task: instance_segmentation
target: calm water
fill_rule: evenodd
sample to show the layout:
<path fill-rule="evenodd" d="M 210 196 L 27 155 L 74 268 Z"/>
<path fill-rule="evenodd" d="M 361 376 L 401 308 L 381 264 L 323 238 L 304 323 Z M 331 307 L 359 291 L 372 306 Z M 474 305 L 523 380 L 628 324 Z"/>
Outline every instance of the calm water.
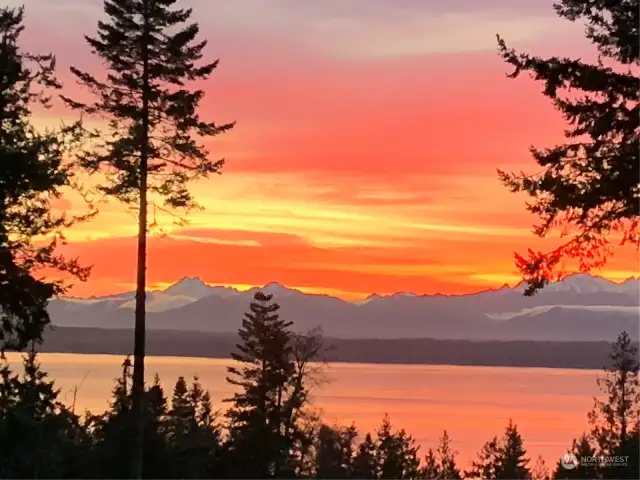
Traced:
<path fill-rule="evenodd" d="M 420 443 L 422 454 L 431 446 L 435 447 L 443 429 L 447 429 L 460 455 L 459 461 L 462 466 L 475 457 L 485 441 L 502 432 L 510 417 L 518 424 L 533 462 L 540 453 L 550 467 L 578 435 L 587 427 L 586 416 L 598 391 L 596 384 L 597 371 L 560 369 L 402 365 L 328 364 L 324 374 L 326 383 L 316 390 L 313 401 L 327 423 L 349 424 L 355 422 L 361 433 L 376 429 L 385 413 L 389 414 L 394 425 L 405 428 Z M 90 410 L 98 413 L 106 408 L 114 380 L 119 374 L 123 357 L 104 355 L 42 354 L 39 361 L 55 381 L 67 403 L 71 405 L 73 386 L 79 385 L 76 401 L 76 411 Z M 178 376 L 191 377 L 196 373 L 216 403 L 232 393 L 225 381 L 227 360 L 190 358 L 150 357 L 147 361 L 148 379 L 158 373 L 168 398 Z M 12 353 L 8 358 L 12 363 L 20 359 Z"/>

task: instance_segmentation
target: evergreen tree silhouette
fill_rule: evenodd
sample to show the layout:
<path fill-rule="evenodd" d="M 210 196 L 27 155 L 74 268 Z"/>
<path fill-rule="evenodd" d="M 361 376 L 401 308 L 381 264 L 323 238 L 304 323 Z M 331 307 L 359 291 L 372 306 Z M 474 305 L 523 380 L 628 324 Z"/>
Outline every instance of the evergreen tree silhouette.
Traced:
<path fill-rule="evenodd" d="M 528 467 L 529 460 L 526 456 L 526 450 L 524 449 L 523 440 L 515 425 L 510 420 L 505 433 L 501 450 L 501 456 L 499 462 L 498 474 L 497 478 L 506 479 L 527 479 L 531 475 Z"/>
<path fill-rule="evenodd" d="M 130 474 L 130 465 L 126 460 L 135 440 L 131 434 L 137 419 L 133 409 L 131 362 L 128 357 L 122 364 L 122 375 L 117 379 L 110 408 L 105 413 L 90 417 L 90 428 L 94 444 L 91 455 L 91 462 L 94 474 L 101 478 L 127 478 Z M 143 413 L 143 425 L 146 441 L 144 445 L 143 458 L 144 467 L 141 477 L 146 478 L 172 478 L 171 458 L 167 435 L 167 403 L 157 375 L 152 385 L 145 391 L 145 409 Z"/>
<path fill-rule="evenodd" d="M 498 36 L 500 56 L 514 68 L 511 79 L 525 72 L 544 84 L 543 94 L 550 99 L 570 125 L 565 133 L 566 143 L 543 149 L 531 148 L 531 154 L 543 171 L 532 175 L 499 172 L 501 180 L 513 192 L 524 191 L 534 200 L 526 207 L 541 220 L 535 228 L 536 235 L 546 237 L 555 226 L 570 234 L 569 240 L 550 252 L 529 252 L 527 257 L 516 255 L 516 263 L 528 283 L 525 295 L 532 295 L 556 276 L 558 265 L 563 257 L 578 258 L 582 271 L 603 265 L 609 252 L 612 236 L 621 232 L 623 241 L 640 246 L 638 224 L 640 213 L 640 165 L 638 161 L 640 122 L 637 69 L 640 64 L 638 37 L 640 33 L 640 9 L 638 0 L 560 0 L 554 5 L 557 15 L 571 21 L 583 21 L 586 25 L 586 38 L 597 47 L 599 63 L 587 63 L 579 59 L 554 57 L 544 58 L 516 53 Z"/>
<path fill-rule="evenodd" d="M 189 399 L 189 393 L 187 384 L 184 377 L 180 376 L 176 382 L 173 393 L 171 403 L 171 409 L 169 413 L 170 417 L 170 430 L 172 437 L 178 438 L 187 434 L 192 425 L 195 421 L 195 410 Z"/>
<path fill-rule="evenodd" d="M 238 389 L 232 398 L 225 400 L 232 404 L 226 414 L 229 424 L 229 439 L 227 452 L 231 456 L 229 461 L 234 471 L 227 474 L 252 478 L 279 477 L 291 477 L 298 470 L 304 451 L 312 443 L 304 424 L 306 420 L 309 386 L 317 372 L 310 366 L 321 348 L 321 339 L 315 331 L 307 335 L 298 335 L 291 331 L 292 322 L 281 319 L 279 315 L 279 305 L 273 301 L 273 296 L 259 291 L 254 294 L 254 298 L 238 332 L 241 342 L 231 355 L 242 367 L 229 367 L 227 381 Z"/>
<path fill-rule="evenodd" d="M 23 350 L 32 340 L 39 341 L 50 320 L 46 305 L 53 296 L 63 293 L 69 285 L 62 280 L 67 276 L 85 281 L 90 269 L 81 267 L 76 259 L 66 259 L 55 251 L 64 239 L 63 230 L 85 217 L 70 217 L 54 212 L 51 201 L 60 196 L 62 188 L 74 185 L 72 162 L 63 160 L 65 155 L 74 152 L 82 137 L 78 123 L 64 126 L 57 131 L 37 131 L 32 122 L 32 109 L 36 106 L 47 108 L 51 105 L 49 93 L 61 88 L 55 77 L 55 58 L 51 55 L 34 55 L 20 49 L 19 42 L 23 29 L 24 8 L 0 8 L 0 347 Z M 38 271 L 44 268 L 59 271 L 63 278 L 56 280 L 42 278 Z"/>
<path fill-rule="evenodd" d="M 175 0 L 104 0 L 106 19 L 99 22 L 96 37 L 85 37 L 92 51 L 107 67 L 107 74 L 100 78 L 76 68 L 70 69 L 80 83 L 97 98 L 90 104 L 63 97 L 68 105 L 88 115 L 100 115 L 110 119 L 108 131 L 94 135 L 95 147 L 82 156 L 81 165 L 90 172 L 103 174 L 107 180 L 99 188 L 102 192 L 138 209 L 138 233 L 133 385 L 134 413 L 137 417 L 135 441 L 132 450 L 132 475 L 138 479 L 142 473 L 143 432 L 142 419 L 144 408 L 141 404 L 144 388 L 146 261 L 149 201 L 160 198 L 167 209 L 189 209 L 197 206 L 187 188 L 188 181 L 220 172 L 223 160 L 210 160 L 208 153 L 198 139 L 217 135 L 231 129 L 233 124 L 218 125 L 202 120 L 197 112 L 204 90 L 187 88 L 186 83 L 207 79 L 217 66 L 218 61 L 199 65 L 206 42 L 197 40 L 199 28 L 197 23 L 189 23 L 193 10 L 177 8 Z"/>
<path fill-rule="evenodd" d="M 130 466 L 125 460 L 132 445 L 131 433 L 134 422 L 131 401 L 131 360 L 127 357 L 122 365 L 122 375 L 116 379 L 116 384 L 112 393 L 112 399 L 109 410 L 99 415 L 92 415 L 89 422 L 92 434 L 93 444 L 91 459 L 98 478 L 127 478 L 130 473 Z"/>
<path fill-rule="evenodd" d="M 611 364 L 604 369 L 604 375 L 598 378 L 598 385 L 606 396 L 606 400 L 594 399 L 594 408 L 589 414 L 589 420 L 592 426 L 591 434 L 597 446 L 597 454 L 604 456 L 629 456 L 628 466 L 605 466 L 603 474 L 606 478 L 636 478 L 638 470 L 638 459 L 640 452 L 637 433 L 640 427 L 640 392 L 638 347 L 631 340 L 627 332 L 622 332 L 613 347 L 611 355 Z"/>
<path fill-rule="evenodd" d="M 372 438 L 371 434 L 367 433 L 364 439 L 358 447 L 357 452 L 354 458 L 353 467 L 353 478 L 362 479 L 375 479 L 379 478 L 376 450 L 376 445 Z"/>
<path fill-rule="evenodd" d="M 457 452 L 452 448 L 450 438 L 446 430 L 445 430 L 437 448 L 435 452 L 430 448 L 425 458 L 425 464 L 421 472 L 421 478 L 437 480 L 458 480 L 462 478 L 461 473 L 457 465 L 456 458 Z"/>
<path fill-rule="evenodd" d="M 605 469 L 605 478 L 624 478 L 633 479 L 640 478 L 640 426 L 636 424 L 629 433 L 626 442 L 618 448 L 619 456 L 625 459 L 626 464 L 624 465 Z"/>
<path fill-rule="evenodd" d="M 238 352 L 233 352 L 231 356 L 236 361 L 242 363 L 242 367 L 228 367 L 229 376 L 227 381 L 241 390 L 228 400 L 233 403 L 226 415 L 230 423 L 230 436 L 234 450 L 244 463 L 236 466 L 242 470 L 239 475 L 250 475 L 245 478 L 265 478 L 279 475 L 277 471 L 284 463 L 288 448 L 287 441 L 283 436 L 284 406 L 287 382 L 294 373 L 293 352 L 291 341 L 292 333 L 290 329 L 292 323 L 280 318 L 278 313 L 280 306 L 272 301 L 272 295 L 256 292 L 250 306 L 250 313 L 246 314 L 238 333 L 242 343 L 237 345 Z"/>
<path fill-rule="evenodd" d="M 557 479 L 627 478 L 638 478 L 640 474 L 639 464 L 640 450 L 640 392 L 638 380 L 639 359 L 637 346 L 631 340 L 627 332 L 622 332 L 613 346 L 609 365 L 604 368 L 605 374 L 597 379 L 598 385 L 606 396 L 606 400 L 594 398 L 594 407 L 588 415 L 591 426 L 591 431 L 574 440 L 568 452 L 574 454 L 578 461 L 576 468 L 566 469 L 559 460 L 553 477 Z M 623 457 L 626 464 L 610 464 L 593 459 Z M 582 459 L 591 459 L 583 463 Z"/>
<path fill-rule="evenodd" d="M 203 390 L 196 376 L 191 387 L 187 387 L 186 381 L 180 376 L 175 385 L 171 403 L 171 409 L 168 413 L 167 428 L 168 440 L 172 451 L 173 473 L 174 478 L 210 478 L 216 473 L 218 458 L 220 452 L 221 434 L 215 422 L 215 418 L 209 393 Z"/>
<path fill-rule="evenodd" d="M 592 444 L 592 442 L 587 435 L 582 435 L 578 440 L 574 439 L 569 453 L 573 453 L 578 461 L 578 465 L 574 468 L 568 469 L 563 466 L 559 460 L 553 476 L 554 479 L 597 479 L 602 477 L 599 465 L 594 463 L 581 463 L 581 458 L 594 458 L 596 455 L 596 451 Z"/>
<path fill-rule="evenodd" d="M 471 470 L 465 472 L 465 477 L 471 478 L 494 479 L 524 479 L 531 478 L 531 473 L 528 467 L 529 460 L 526 456 L 526 451 L 524 447 L 522 438 L 515 424 L 510 419 L 503 436 L 499 439 L 495 437 L 484 445 L 476 461 L 473 461 Z"/>
<path fill-rule="evenodd" d="M 385 479 L 410 479 L 418 477 L 420 463 L 418 455 L 418 449 L 413 438 L 402 429 L 394 433 L 389 416 L 385 414 L 382 424 L 377 433 L 376 447 L 376 462 L 379 470 L 379 474 L 378 478 Z"/>
<path fill-rule="evenodd" d="M 497 436 L 484 444 L 481 451 L 478 454 L 477 459 L 472 462 L 472 468 L 465 472 L 465 478 L 496 479 L 499 471 L 500 451 L 500 444 Z"/>
<path fill-rule="evenodd" d="M 528 478 L 532 480 L 551 480 L 552 476 L 543 457 L 539 455 L 536 460 L 536 461 L 530 470 L 530 475 Z"/>
<path fill-rule="evenodd" d="M 357 436 L 357 431 L 355 426 L 344 428 L 332 428 L 326 425 L 321 425 L 318 433 L 315 462 L 316 464 L 316 473 L 315 478 L 324 479 L 343 479 L 352 478 L 353 472 L 353 462 L 355 454 L 355 440 Z"/>
<path fill-rule="evenodd" d="M 631 340 L 627 332 L 623 332 L 618 336 L 611 355 L 611 364 L 604 369 L 605 374 L 597 379 L 598 385 L 607 396 L 606 401 L 594 398 L 594 409 L 588 415 L 593 428 L 592 432 L 597 442 L 602 454 L 611 455 L 626 444 L 630 431 L 640 422 L 640 388 L 638 374 L 639 369 L 638 350 L 635 344 Z"/>
<path fill-rule="evenodd" d="M 359 447 L 353 461 L 353 478 L 380 479 L 410 479 L 419 478 L 423 472 L 420 468 L 420 462 L 418 454 L 419 448 L 412 437 L 403 429 L 395 431 L 392 426 L 389 416 L 385 414 L 381 425 L 377 431 L 375 442 L 370 433 L 366 435 Z"/>
<path fill-rule="evenodd" d="M 155 374 L 153 383 L 144 393 L 143 425 L 145 442 L 143 452 L 143 469 L 142 474 L 143 478 L 164 478 L 171 477 L 171 452 L 167 436 L 168 404 L 159 377 Z"/>
<path fill-rule="evenodd" d="M 15 375 L 6 363 L 0 369 L 0 462 L 0 478 L 82 478 L 85 466 L 83 462 L 87 437 L 78 417 L 71 412 L 58 400 L 59 390 L 54 387 L 54 382 L 47 379 L 47 374 L 41 370 L 36 353 L 32 351 L 23 357 L 23 376 Z"/>

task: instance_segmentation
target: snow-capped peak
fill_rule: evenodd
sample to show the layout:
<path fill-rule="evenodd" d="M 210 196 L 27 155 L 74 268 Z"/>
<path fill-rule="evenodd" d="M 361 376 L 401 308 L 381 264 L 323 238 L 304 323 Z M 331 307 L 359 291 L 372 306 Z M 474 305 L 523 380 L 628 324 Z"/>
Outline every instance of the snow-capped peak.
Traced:
<path fill-rule="evenodd" d="M 640 293 L 640 287 L 639 280 L 631 277 L 622 283 L 616 283 L 600 276 L 592 275 L 588 273 L 578 273 L 566 277 L 558 282 L 551 283 L 544 288 L 540 293 L 549 293 L 572 292 L 578 294 L 611 293 L 634 294 Z M 517 286 L 516 290 L 521 291 L 525 289 L 524 282 Z"/>
<path fill-rule="evenodd" d="M 182 279 L 164 290 L 147 292 L 146 299 L 146 307 L 148 312 L 161 312 L 181 307 L 187 305 L 214 293 L 216 287 L 210 287 L 200 279 L 196 277 L 183 277 Z M 120 308 L 134 309 L 135 305 L 135 299 L 134 298 L 121 304 Z"/>
<path fill-rule="evenodd" d="M 210 295 L 212 292 L 212 288 L 197 277 L 183 277 L 183 278 L 163 291 L 163 293 L 174 296 L 180 295 L 181 296 L 185 296 L 197 299 Z"/>
<path fill-rule="evenodd" d="M 272 294 L 277 297 L 281 297 L 295 292 L 295 290 L 290 289 L 283 285 L 277 282 L 271 282 L 260 288 L 256 288 L 253 290 L 259 290 L 267 294 Z"/>

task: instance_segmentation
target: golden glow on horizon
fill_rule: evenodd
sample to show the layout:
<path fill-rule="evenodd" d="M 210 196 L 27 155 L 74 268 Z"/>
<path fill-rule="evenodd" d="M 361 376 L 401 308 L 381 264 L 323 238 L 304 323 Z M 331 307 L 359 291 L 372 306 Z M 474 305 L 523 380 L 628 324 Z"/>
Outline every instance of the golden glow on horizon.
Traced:
<path fill-rule="evenodd" d="M 551 0 L 544 9 L 516 1 L 502 12 L 479 4 L 474 15 L 454 13 L 445 1 L 425 3 L 418 13 L 394 9 L 391 2 L 348 19 L 324 4 L 311 17 L 301 3 L 264 2 L 260 16 L 251 16 L 231 2 L 198 2 L 194 5 L 204 36 L 212 39 L 210 55 L 222 61 L 206 88 L 200 115 L 219 122 L 238 120 L 234 131 L 207 142 L 212 157 L 228 159 L 222 175 L 193 184 L 191 191 L 205 210 L 190 212 L 187 228 L 174 227 L 171 216 L 150 209 L 168 236 L 149 239 L 149 288 L 164 288 L 184 276 L 198 276 L 208 283 L 244 289 L 274 281 L 310 293 L 328 293 L 344 298 L 363 298 L 373 293 L 465 293 L 520 282 L 513 264 L 513 252 L 549 248 L 559 240 L 541 241 L 530 233 L 535 219 L 524 211 L 524 197 L 510 194 L 497 182 L 496 169 L 516 170 L 533 168 L 528 145 L 549 146 L 563 139 L 563 121 L 540 94 L 540 85 L 529 79 L 508 80 L 503 74 L 508 70 L 495 53 L 495 29 L 520 48 L 546 52 L 553 47 L 584 58 L 592 51 L 575 25 L 556 21 Z M 94 267 L 89 282 L 75 285 L 71 295 L 84 296 L 123 292 L 134 285 L 136 220 L 131 212 L 113 200 L 100 206 L 98 218 L 69 230 L 65 252 Z M 94 26 L 102 11 L 77 0 L 70 0 L 66 17 L 47 2 L 27 11 L 26 43 L 36 51 L 56 51 L 64 88 L 82 96 L 67 72 L 68 64 L 94 70 L 100 67 L 68 22 L 80 20 Z M 638 274 L 638 252 L 620 248 L 601 274 L 617 281 Z M 36 126 L 43 129 L 76 119 L 59 105 L 37 114 Z M 70 194 L 56 206 L 79 214 L 84 206 L 77 195 Z M 472 33 L 474 41 L 460 41 L 459 29 Z M 101 127 L 105 123 L 91 118 L 89 127 Z M 270 44 L 268 53 L 254 46 Z M 327 43 L 328 30 L 338 36 Z M 455 23 L 455 30 L 436 26 Z"/>

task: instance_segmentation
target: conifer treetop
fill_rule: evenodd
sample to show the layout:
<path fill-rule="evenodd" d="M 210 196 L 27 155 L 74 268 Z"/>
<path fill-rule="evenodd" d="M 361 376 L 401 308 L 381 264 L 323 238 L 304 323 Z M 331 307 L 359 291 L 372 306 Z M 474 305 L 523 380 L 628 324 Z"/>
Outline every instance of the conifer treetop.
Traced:
<path fill-rule="evenodd" d="M 101 117 L 108 121 L 107 131 L 94 132 L 94 147 L 83 156 L 82 166 L 90 172 L 102 172 L 109 182 L 99 188 L 104 194 L 113 196 L 128 204 L 135 204 L 139 198 L 141 182 L 140 155 L 146 138 L 148 188 L 151 195 L 162 198 L 165 207 L 187 210 L 198 206 L 186 187 L 189 181 L 220 172 L 225 159 L 210 160 L 208 149 L 200 142 L 203 137 L 212 137 L 232 129 L 234 123 L 219 124 L 201 119 L 197 109 L 205 95 L 204 84 L 218 64 L 218 60 L 208 63 L 202 61 L 206 40 L 198 41 L 199 25 L 189 22 L 193 10 L 176 8 L 176 0 L 106 0 L 103 5 L 108 20 L 98 22 L 98 35 L 85 37 L 93 53 L 103 61 L 107 71 L 95 75 L 75 67 L 70 68 L 78 82 L 93 94 L 94 102 L 81 102 L 62 96 L 68 105 L 88 115 Z M 197 82 L 197 87 L 189 88 L 188 83 Z"/>

